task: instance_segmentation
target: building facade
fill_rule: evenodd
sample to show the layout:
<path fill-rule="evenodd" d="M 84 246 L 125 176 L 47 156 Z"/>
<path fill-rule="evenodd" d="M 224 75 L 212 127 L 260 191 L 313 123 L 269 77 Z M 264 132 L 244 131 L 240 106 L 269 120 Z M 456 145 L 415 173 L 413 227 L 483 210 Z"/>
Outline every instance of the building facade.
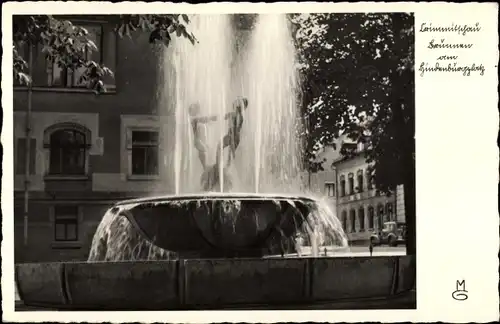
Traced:
<path fill-rule="evenodd" d="M 332 210 L 336 211 L 338 198 L 337 195 L 337 180 L 336 171 L 332 163 L 334 161 L 339 158 L 340 155 L 337 150 L 330 146 L 325 146 L 319 154 L 319 159 L 324 160 L 323 166 L 323 170 L 313 173 L 309 173 L 307 181 L 309 190 L 315 194 L 322 197 L 328 201 Z"/>
<path fill-rule="evenodd" d="M 384 222 L 390 221 L 405 222 L 404 211 L 404 191 L 402 186 L 398 186 L 392 195 L 379 194 L 368 171 L 369 166 L 363 153 L 363 146 L 359 144 L 356 155 L 351 158 L 345 158 L 339 152 L 341 146 L 345 143 L 352 143 L 342 135 L 336 142 L 336 149 L 329 147 L 324 148 L 319 158 L 325 160 L 322 171 L 315 174 L 314 189 L 318 192 L 323 188 L 323 195 L 329 198 L 335 205 L 336 213 L 351 244 L 368 244 L 371 234 L 382 228 Z"/>
<path fill-rule="evenodd" d="M 174 120 L 168 99 L 159 90 L 164 86 L 163 51 L 149 43 L 149 33 L 136 32 L 130 37 L 119 37 L 107 16 L 78 17 L 73 16 L 69 19 L 75 24 L 85 27 L 100 50 L 92 53 L 92 59 L 103 63 L 114 72 L 114 76 L 106 79 L 107 92 L 98 96 L 78 82 L 83 71 L 65 71 L 47 60 L 40 49 L 33 49 L 33 63 L 30 70 L 33 80 L 31 99 L 27 88 L 19 84 L 14 84 L 14 214 L 15 262 L 41 262 L 87 260 L 94 232 L 106 210 L 119 200 L 173 192 L 172 168 L 168 168 L 173 158 L 168 148 L 173 138 Z"/>
<path fill-rule="evenodd" d="M 358 243 L 364 243 L 368 241 L 371 234 L 381 228 L 384 222 L 394 220 L 395 210 L 395 195 L 388 196 L 378 194 L 369 173 L 367 171 L 369 166 L 366 162 L 364 156 L 361 154 L 351 159 L 340 159 L 334 163 L 338 174 L 337 178 L 338 184 L 338 193 L 337 214 L 342 223 L 344 230 L 353 244 Z"/>

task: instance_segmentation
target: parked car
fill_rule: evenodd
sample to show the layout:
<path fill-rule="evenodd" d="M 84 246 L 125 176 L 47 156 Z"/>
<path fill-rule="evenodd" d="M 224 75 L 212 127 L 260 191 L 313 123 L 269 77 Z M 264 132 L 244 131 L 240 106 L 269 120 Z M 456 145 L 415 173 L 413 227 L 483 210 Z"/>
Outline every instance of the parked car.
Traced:
<path fill-rule="evenodd" d="M 371 235 L 370 240 L 372 245 L 381 245 L 386 244 L 390 246 L 396 246 L 399 244 L 404 244 L 406 240 L 406 227 L 405 223 L 401 223 L 392 221 L 388 222 L 385 222 L 383 227 L 379 232 L 375 232 Z"/>

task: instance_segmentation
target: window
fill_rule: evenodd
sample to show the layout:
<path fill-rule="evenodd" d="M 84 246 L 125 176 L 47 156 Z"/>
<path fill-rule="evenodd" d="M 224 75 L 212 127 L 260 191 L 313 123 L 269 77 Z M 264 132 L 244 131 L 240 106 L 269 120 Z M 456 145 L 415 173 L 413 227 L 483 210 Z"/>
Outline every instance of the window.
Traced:
<path fill-rule="evenodd" d="M 366 172 L 367 183 L 367 187 L 369 191 L 370 190 L 374 188 L 374 178 L 372 174 L 372 171 L 368 169 Z"/>
<path fill-rule="evenodd" d="M 359 227 L 361 232 L 365 230 L 365 216 L 364 207 L 360 207 L 358 211 Z"/>
<path fill-rule="evenodd" d="M 387 203 L 386 206 L 386 221 L 390 221 L 392 220 L 393 212 L 393 207 L 392 203 Z"/>
<path fill-rule="evenodd" d="M 347 213 L 344 209 L 344 211 L 342 211 L 342 217 L 341 215 L 342 219 L 341 221 L 342 223 L 342 227 L 345 233 L 346 231 L 347 233 Z"/>
<path fill-rule="evenodd" d="M 363 170 L 358 170 L 357 174 L 358 186 L 358 192 L 363 192 L 364 186 Z"/>
<path fill-rule="evenodd" d="M 383 226 L 384 208 L 385 207 L 381 204 L 379 204 L 377 208 L 378 209 L 378 213 L 377 216 L 379 228 L 382 228 Z"/>
<path fill-rule="evenodd" d="M 374 208 L 371 206 L 369 206 L 368 209 L 368 228 L 373 229 L 374 227 Z"/>
<path fill-rule="evenodd" d="M 325 183 L 325 189 L 327 196 L 331 197 L 335 197 L 335 184 L 333 183 Z"/>
<path fill-rule="evenodd" d="M 348 177 L 349 185 L 349 194 L 351 195 L 355 193 L 354 190 L 354 177 L 353 173 L 349 173 Z"/>
<path fill-rule="evenodd" d="M 54 240 L 60 242 L 70 242 L 78 241 L 78 206 L 63 206 L 54 206 Z"/>
<path fill-rule="evenodd" d="M 132 145 L 131 149 L 132 153 L 131 162 L 131 175 L 159 175 L 159 148 L 158 131 L 132 131 L 131 138 L 132 136 Z"/>
<path fill-rule="evenodd" d="M 33 62 L 30 71 L 34 87 L 48 87 L 58 89 L 79 89 L 86 88 L 87 84 L 81 80 L 81 77 L 87 69 L 84 67 L 73 69 L 60 67 L 53 58 L 49 58 L 43 48 L 42 43 L 32 48 Z M 93 51 L 87 50 L 81 56 L 86 60 L 91 60 L 104 65 L 112 71 L 116 71 L 117 49 L 117 34 L 112 25 L 107 23 L 73 21 L 73 25 L 83 27 L 88 32 L 87 36 L 95 45 L 98 49 Z M 18 54 L 28 61 L 29 48 L 24 44 L 15 44 Z M 115 78 L 111 75 L 104 75 L 103 81 L 107 89 L 115 89 Z M 26 87 L 26 84 L 22 84 L 15 77 L 14 86 Z"/>
<path fill-rule="evenodd" d="M 340 190 L 341 190 L 340 194 L 343 198 L 346 194 L 346 183 L 344 175 L 343 174 L 340 178 L 340 188 L 341 186 Z"/>
<path fill-rule="evenodd" d="M 89 146 L 87 142 L 87 136 L 82 130 L 67 128 L 53 131 L 50 135 L 49 142 L 50 155 L 49 172 L 50 175 L 86 175 L 86 165 L 87 153 Z"/>
<path fill-rule="evenodd" d="M 59 67 L 57 63 L 47 59 L 46 74 L 47 72 L 47 85 L 51 87 L 64 87 L 73 88 L 86 87 L 85 83 L 81 83 L 81 77 L 86 70 L 86 67 L 81 67 L 73 71 L 72 69 L 64 68 Z M 94 42 L 98 50 L 96 51 L 89 51 L 87 48 L 83 54 L 84 60 L 92 60 L 98 63 L 102 63 L 102 35 L 103 33 L 101 25 L 78 25 L 81 27 L 86 29 L 88 33 L 87 37 Z"/>
<path fill-rule="evenodd" d="M 351 232 L 355 232 L 356 231 L 356 227 L 355 226 L 356 222 L 355 217 L 356 217 L 355 213 L 356 214 L 354 209 L 351 209 L 350 212 L 350 222 L 351 222 L 350 226 L 350 230 Z"/>
<path fill-rule="evenodd" d="M 26 138 L 17 138 L 16 155 L 16 175 L 24 175 L 26 167 Z M 29 168 L 30 174 L 35 174 L 36 149 L 36 139 L 30 139 L 30 155 Z"/>

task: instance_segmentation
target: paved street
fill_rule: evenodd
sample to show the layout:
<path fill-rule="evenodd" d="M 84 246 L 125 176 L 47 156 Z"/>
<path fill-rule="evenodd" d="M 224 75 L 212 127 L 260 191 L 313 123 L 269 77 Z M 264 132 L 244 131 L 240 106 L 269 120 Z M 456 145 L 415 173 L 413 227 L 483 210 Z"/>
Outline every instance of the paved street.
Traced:
<path fill-rule="evenodd" d="M 325 252 L 325 247 L 320 247 L 320 251 L 319 256 L 338 257 L 359 257 L 370 256 L 370 254 L 368 246 L 354 246 L 348 248 L 326 247 L 326 255 Z M 406 255 L 406 247 L 402 246 L 395 247 L 383 246 L 374 247 L 372 256 L 389 256 Z M 311 247 L 303 247 L 300 255 L 304 257 L 311 255 Z M 291 255 L 286 256 L 299 256 L 296 254 Z"/>
<path fill-rule="evenodd" d="M 402 246 L 395 247 L 383 246 L 377 246 L 379 247 L 374 247 L 373 252 L 373 256 L 383 256 L 402 255 L 406 255 L 406 247 Z M 366 256 L 370 256 L 369 248 L 366 246 L 353 246 L 355 247 L 350 247 L 349 251 L 336 251 L 333 256 L 359 256 L 357 257 Z"/>

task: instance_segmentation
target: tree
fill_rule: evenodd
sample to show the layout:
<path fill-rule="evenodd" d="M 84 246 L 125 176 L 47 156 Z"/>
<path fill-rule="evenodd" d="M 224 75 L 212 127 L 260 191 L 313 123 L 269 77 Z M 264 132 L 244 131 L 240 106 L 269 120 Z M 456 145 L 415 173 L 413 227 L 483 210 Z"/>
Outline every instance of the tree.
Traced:
<path fill-rule="evenodd" d="M 329 14 L 294 15 L 291 20 L 298 25 L 295 39 L 299 50 L 299 56 L 303 81 L 303 108 L 308 120 L 307 143 L 307 162 L 312 173 L 322 169 L 322 161 L 317 160 L 318 149 L 326 145 L 332 145 L 335 139 L 343 134 L 354 140 L 368 144 L 365 154 L 368 163 L 372 165 L 372 174 L 379 191 L 390 194 L 399 184 L 404 184 L 405 196 L 405 209 L 409 238 L 406 248 L 409 254 L 415 254 L 415 147 L 414 136 L 415 128 L 414 109 L 414 27 L 413 15 L 401 13 L 387 14 Z M 347 146 L 341 148 L 341 153 L 348 157 L 356 152 Z"/>
<path fill-rule="evenodd" d="M 84 28 L 72 23 L 67 16 L 33 15 L 14 15 L 13 20 L 13 61 L 14 79 L 28 86 L 31 82 L 28 59 L 19 49 L 26 48 L 31 51 L 34 46 L 40 46 L 47 59 L 62 68 L 74 70 L 86 67 L 85 72 L 79 81 L 98 93 L 105 91 L 104 84 L 102 80 L 104 76 L 114 74 L 111 70 L 102 64 L 88 59 L 88 52 L 97 51 L 97 47 L 89 36 L 88 31 Z M 115 29 L 121 37 L 125 35 L 130 36 L 133 31 L 140 30 L 150 33 L 150 43 L 162 43 L 168 47 L 173 35 L 187 38 L 194 44 L 196 40 L 194 35 L 187 30 L 186 26 L 189 22 L 188 15 L 170 14 L 163 15 L 117 15 L 107 16 L 108 21 L 115 24 Z"/>

